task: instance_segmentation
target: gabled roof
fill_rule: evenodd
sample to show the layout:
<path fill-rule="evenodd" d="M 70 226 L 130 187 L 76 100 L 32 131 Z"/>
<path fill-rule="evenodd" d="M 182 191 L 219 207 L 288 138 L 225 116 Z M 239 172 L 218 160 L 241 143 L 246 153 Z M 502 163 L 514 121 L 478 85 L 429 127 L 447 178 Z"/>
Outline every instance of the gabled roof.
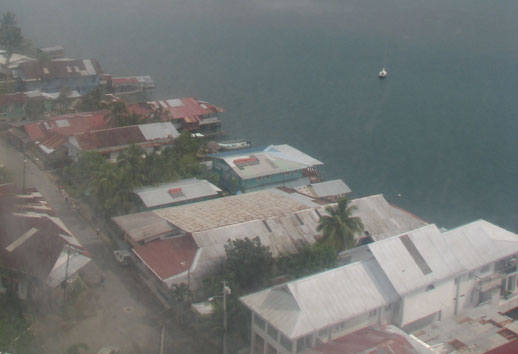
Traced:
<path fill-rule="evenodd" d="M 25 62 L 20 64 L 17 69 L 17 75 L 24 81 L 36 81 L 44 79 L 61 78 L 72 78 L 92 76 L 96 76 L 102 74 L 102 70 L 99 62 L 95 59 L 87 59 L 69 60 L 59 59 L 57 60 L 52 60 L 49 62 L 43 63 L 35 61 L 33 62 Z"/>
<path fill-rule="evenodd" d="M 29 137 L 33 142 L 47 138 L 57 134 L 64 136 L 70 136 L 74 134 L 87 132 L 87 131 L 104 128 L 107 124 L 105 117 L 108 113 L 108 111 L 99 111 L 95 112 L 78 113 L 55 116 L 48 120 L 25 124 L 24 129 Z"/>
<path fill-rule="evenodd" d="M 179 98 L 164 100 L 160 100 L 148 102 L 155 110 L 162 109 L 163 112 L 169 114 L 172 119 L 183 119 L 189 122 L 199 122 L 201 116 L 207 115 L 213 113 L 223 112 L 224 111 L 220 108 L 203 101 L 200 101 L 193 97 L 187 97 L 183 98 Z"/>
<path fill-rule="evenodd" d="M 66 248 L 73 249 L 68 259 L 74 258 L 73 265 L 69 270 L 68 276 L 72 275 L 76 265 L 77 270 L 89 261 L 88 254 L 75 237 L 66 227 L 60 219 L 56 217 L 38 192 L 32 191 L 26 194 L 13 194 L 0 196 L 0 247 L 0 266 L 18 272 L 30 275 L 45 281 L 52 287 L 57 286 L 62 278 L 58 260 L 63 258 L 63 252 L 68 252 Z"/>
<path fill-rule="evenodd" d="M 351 201 L 351 205 L 358 207 L 353 215 L 360 217 L 365 226 L 365 230 L 372 237 L 374 241 L 377 241 L 412 230 L 420 228 L 428 224 L 428 223 L 416 216 L 392 204 L 388 203 L 382 194 L 369 196 L 355 199 Z"/>
<path fill-rule="evenodd" d="M 128 126 L 89 131 L 85 133 L 76 134 L 70 139 L 70 143 L 83 151 L 96 150 L 130 145 L 134 144 L 153 143 L 172 143 L 174 138 L 178 138 L 179 134 L 175 127 L 169 122 L 163 123 L 154 123 L 139 125 Z"/>
<path fill-rule="evenodd" d="M 195 178 L 191 178 L 175 182 L 161 184 L 157 186 L 148 186 L 135 189 L 134 191 L 139 197 L 145 206 L 149 208 L 185 201 L 207 197 L 216 196 L 222 190 L 205 180 L 199 180 Z"/>
<path fill-rule="evenodd" d="M 316 198 L 322 198 L 334 196 L 338 196 L 347 194 L 351 192 L 350 188 L 346 185 L 344 181 L 339 179 L 310 184 L 304 186 L 293 188 L 298 192 Z"/>
<path fill-rule="evenodd" d="M 375 260 L 370 260 L 358 262 L 294 281 L 249 295 L 245 296 L 240 299 L 244 304 L 291 339 L 295 339 L 328 326 L 333 325 L 380 307 L 395 302 L 398 298 L 397 294 Z"/>
<path fill-rule="evenodd" d="M 381 241 L 369 244 L 368 247 L 399 294 L 403 296 L 413 291 L 450 277 L 479 268 L 485 265 L 513 255 L 518 254 L 518 235 L 482 220 L 474 222 L 443 233 L 434 225 L 429 225 L 413 231 Z"/>
<path fill-rule="evenodd" d="M 266 147 L 240 150 L 208 155 L 209 157 L 222 160 L 239 176 L 243 179 L 247 179 L 300 170 L 315 166 L 323 165 L 323 163 L 300 151 L 288 145 L 271 145 Z"/>

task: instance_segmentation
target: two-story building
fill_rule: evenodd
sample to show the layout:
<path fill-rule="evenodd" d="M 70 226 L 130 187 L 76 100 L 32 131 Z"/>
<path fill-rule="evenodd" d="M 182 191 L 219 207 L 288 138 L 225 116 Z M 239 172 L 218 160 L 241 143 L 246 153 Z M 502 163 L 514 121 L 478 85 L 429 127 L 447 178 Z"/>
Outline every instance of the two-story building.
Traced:
<path fill-rule="evenodd" d="M 104 156 L 110 160 L 115 161 L 120 153 L 126 150 L 132 145 L 140 146 L 145 152 L 160 151 L 173 144 L 175 139 L 180 135 L 173 125 L 168 121 L 163 123 L 154 123 L 95 130 L 77 134 L 70 136 L 66 145 L 68 150 L 68 154 L 72 159 L 77 160 L 81 152 L 96 152 Z"/>
<path fill-rule="evenodd" d="M 443 233 L 433 224 L 361 247 L 356 251 L 358 256 L 354 262 L 332 270 L 297 280 L 242 297 L 240 301 L 252 311 L 252 330 L 251 343 L 252 353 L 277 353 L 288 354 L 301 353 L 311 348 L 364 328 L 378 324 L 392 324 L 408 332 L 416 330 L 436 321 L 453 317 L 463 311 L 490 302 L 499 306 L 502 313 L 518 306 L 517 272 L 518 257 L 518 235 L 481 220 Z"/>
<path fill-rule="evenodd" d="M 234 193 L 241 193 L 282 186 L 295 187 L 307 185 L 319 178 L 319 168 L 324 163 L 288 145 L 284 144 L 221 153 L 208 155 L 213 160 L 213 169 L 219 176 L 222 187 Z"/>
<path fill-rule="evenodd" d="M 102 71 L 101 67 L 98 61 L 94 59 L 74 60 L 76 59 L 56 59 L 48 62 L 26 62 L 22 63 L 13 71 L 13 75 L 17 81 L 17 91 L 27 91 L 38 90 L 49 93 L 58 92 L 62 89 L 66 88 L 76 91 L 81 95 L 86 94 L 95 89 L 99 86 L 100 78 Z"/>

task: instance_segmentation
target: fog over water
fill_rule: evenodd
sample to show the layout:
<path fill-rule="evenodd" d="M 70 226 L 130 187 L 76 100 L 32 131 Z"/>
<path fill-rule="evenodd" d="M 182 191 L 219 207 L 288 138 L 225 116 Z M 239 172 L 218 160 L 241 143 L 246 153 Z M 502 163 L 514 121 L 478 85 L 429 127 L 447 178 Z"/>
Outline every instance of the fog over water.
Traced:
<path fill-rule="evenodd" d="M 357 196 L 383 193 L 388 200 L 440 226 L 451 227 L 482 218 L 518 232 L 518 88 L 518 2 L 511 0 L 492 2 L 477 0 L 342 0 L 265 0 L 261 1 L 213 0 L 166 1 L 160 0 L 0 0 L 2 11 L 14 11 L 25 35 L 39 46 L 64 45 L 68 56 L 98 58 L 106 72 L 116 75 L 150 74 L 157 83 L 155 98 L 169 98 L 192 95 L 225 108 L 224 127 L 232 136 L 252 139 L 256 144 L 289 143 L 326 163 L 327 178 L 343 178 Z M 389 78 L 381 82 L 376 75 L 384 64 L 388 68 Z"/>

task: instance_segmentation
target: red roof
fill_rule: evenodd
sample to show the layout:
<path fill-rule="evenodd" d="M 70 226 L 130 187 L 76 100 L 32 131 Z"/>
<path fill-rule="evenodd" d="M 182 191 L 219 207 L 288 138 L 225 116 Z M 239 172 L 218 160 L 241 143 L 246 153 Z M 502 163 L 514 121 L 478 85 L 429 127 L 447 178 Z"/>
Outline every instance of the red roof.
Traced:
<path fill-rule="evenodd" d="M 162 280 L 164 280 L 188 270 L 192 264 L 198 247 L 190 235 L 179 237 L 175 237 L 163 240 L 154 241 L 137 248 L 135 252 L 140 259 Z"/>
<path fill-rule="evenodd" d="M 116 85 L 120 85 L 137 84 L 138 82 L 138 81 L 136 77 L 123 77 L 121 78 L 112 78 L 112 84 Z"/>
<path fill-rule="evenodd" d="M 118 146 L 136 144 L 146 142 L 146 138 L 142 133 L 138 125 L 128 126 L 92 131 L 74 135 L 80 147 L 84 151 Z"/>
<path fill-rule="evenodd" d="M 42 210 L 41 207 L 49 207 L 40 194 L 27 191 L 26 198 L 20 198 L 13 194 L 0 196 L 0 244 L 0 266 L 40 278 L 45 279 L 51 271 L 65 244 L 71 245 L 86 255 L 88 254 L 85 249 L 67 241 L 62 235 L 71 236 L 68 232 L 49 218 L 55 214 L 51 209 Z M 29 231 L 35 228 L 35 233 L 19 244 L 13 243 Z M 38 213 L 38 216 L 24 215 L 25 211 Z M 8 250 L 9 246 L 13 248 Z"/>
<path fill-rule="evenodd" d="M 184 119 L 191 122 L 198 121 L 201 116 L 224 111 L 220 108 L 205 102 L 201 102 L 193 97 L 188 97 L 184 98 L 149 102 L 158 110 L 160 106 L 165 111 L 169 112 L 169 115 L 174 119 Z"/>
<path fill-rule="evenodd" d="M 24 102 L 29 99 L 28 98 L 24 93 L 13 93 L 9 94 L 4 94 L 0 95 L 0 106 L 3 105 L 9 105 Z"/>
<path fill-rule="evenodd" d="M 514 340 L 512 341 L 507 343 L 499 347 L 493 349 L 485 353 L 488 354 L 501 354 L 518 353 L 518 340 Z"/>
<path fill-rule="evenodd" d="M 147 117 L 149 115 L 153 112 L 153 110 L 148 103 L 138 103 L 134 104 L 128 104 L 127 107 L 129 113 L 134 113 L 139 115 L 143 117 Z"/>
<path fill-rule="evenodd" d="M 107 125 L 105 118 L 109 111 L 99 111 L 97 112 L 93 112 L 79 113 L 55 116 L 48 120 L 33 123 L 25 124 L 24 128 L 31 141 L 37 141 L 44 138 L 48 138 L 55 134 L 58 134 L 64 136 L 70 136 L 74 134 L 87 132 L 88 131 L 105 128 Z"/>
<path fill-rule="evenodd" d="M 368 327 L 338 338 L 332 340 L 326 343 L 307 350 L 303 353 L 320 354 L 341 354 L 346 353 L 350 354 L 361 353 L 386 353 L 409 354 L 416 354 L 418 353 L 403 335 L 390 332 L 380 327 Z"/>
<path fill-rule="evenodd" d="M 52 78 L 66 78 L 92 76 L 100 75 L 103 72 L 97 60 L 94 59 L 78 60 L 53 60 L 49 62 L 43 63 L 37 61 L 21 63 L 17 70 L 22 80 L 38 80 Z"/>

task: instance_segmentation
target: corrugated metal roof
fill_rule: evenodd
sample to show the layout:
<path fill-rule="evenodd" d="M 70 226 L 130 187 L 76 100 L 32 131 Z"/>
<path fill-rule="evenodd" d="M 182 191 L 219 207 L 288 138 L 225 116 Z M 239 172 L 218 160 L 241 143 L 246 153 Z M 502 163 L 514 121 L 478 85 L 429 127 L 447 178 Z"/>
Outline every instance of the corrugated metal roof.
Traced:
<path fill-rule="evenodd" d="M 136 242 L 143 241 L 147 239 L 169 234 L 170 234 L 178 230 L 166 221 L 152 212 L 140 212 L 121 216 L 113 217 L 112 220 L 131 238 Z"/>
<path fill-rule="evenodd" d="M 237 175 L 244 179 L 254 178 L 259 177 L 299 170 L 314 166 L 322 165 L 323 163 L 300 151 L 288 145 L 271 145 L 264 148 L 248 149 L 209 155 L 209 157 L 224 160 L 226 164 L 230 166 Z M 254 158 L 254 164 L 241 164 L 238 162 Z"/>
<path fill-rule="evenodd" d="M 399 208 L 387 202 L 382 194 L 355 199 L 350 203 L 358 208 L 354 215 L 360 217 L 365 227 L 365 229 L 375 241 L 379 241 L 383 239 L 425 226 L 427 223 L 414 215 Z"/>
<path fill-rule="evenodd" d="M 160 123 L 154 123 L 139 125 L 139 128 L 146 140 L 150 141 L 152 140 L 159 139 L 176 138 L 180 136 L 179 132 L 177 130 L 172 123 L 168 122 L 164 122 Z"/>
<path fill-rule="evenodd" d="M 344 266 L 312 276 L 294 281 L 240 298 L 243 303 L 290 338 L 297 338 L 326 327 L 343 321 L 394 302 L 398 299 L 397 294 L 375 261 L 373 259 Z"/>
<path fill-rule="evenodd" d="M 439 228 L 432 224 L 407 233 L 408 237 L 430 269 L 430 273 L 424 272 L 419 265 L 419 262 L 401 240 L 405 235 L 394 237 L 367 245 L 372 253 L 398 292 L 402 296 L 420 288 L 464 272 L 470 271 L 504 258 L 518 253 L 518 235 L 482 220 L 480 220 L 440 234 Z"/>
<path fill-rule="evenodd" d="M 333 196 L 337 196 L 347 194 L 351 192 L 350 188 L 340 178 L 335 180 L 327 181 L 318 183 L 310 184 L 301 187 L 295 188 L 298 192 L 318 198 Z"/>
<path fill-rule="evenodd" d="M 150 186 L 139 188 L 134 191 L 141 199 L 145 206 L 149 208 L 184 201 L 217 195 L 222 190 L 205 180 L 199 180 L 195 178 L 190 178 L 176 182 L 161 184 L 155 187 Z M 172 188 L 182 188 L 182 196 L 173 197 L 168 190 Z"/>
<path fill-rule="evenodd" d="M 470 271 L 481 267 L 487 264 L 513 255 L 518 253 L 518 235 L 499 227 L 484 220 L 479 220 L 474 222 L 443 233 L 443 238 L 447 249 L 452 250 L 463 250 L 455 253 L 456 261 L 466 270 Z"/>
<path fill-rule="evenodd" d="M 260 220 L 288 214 L 309 208 L 309 207 L 294 199 L 287 193 L 278 193 L 281 191 L 266 190 L 227 197 L 196 203 L 156 210 L 154 212 L 159 216 L 182 229 L 188 232 L 197 232 L 255 220 Z"/>

